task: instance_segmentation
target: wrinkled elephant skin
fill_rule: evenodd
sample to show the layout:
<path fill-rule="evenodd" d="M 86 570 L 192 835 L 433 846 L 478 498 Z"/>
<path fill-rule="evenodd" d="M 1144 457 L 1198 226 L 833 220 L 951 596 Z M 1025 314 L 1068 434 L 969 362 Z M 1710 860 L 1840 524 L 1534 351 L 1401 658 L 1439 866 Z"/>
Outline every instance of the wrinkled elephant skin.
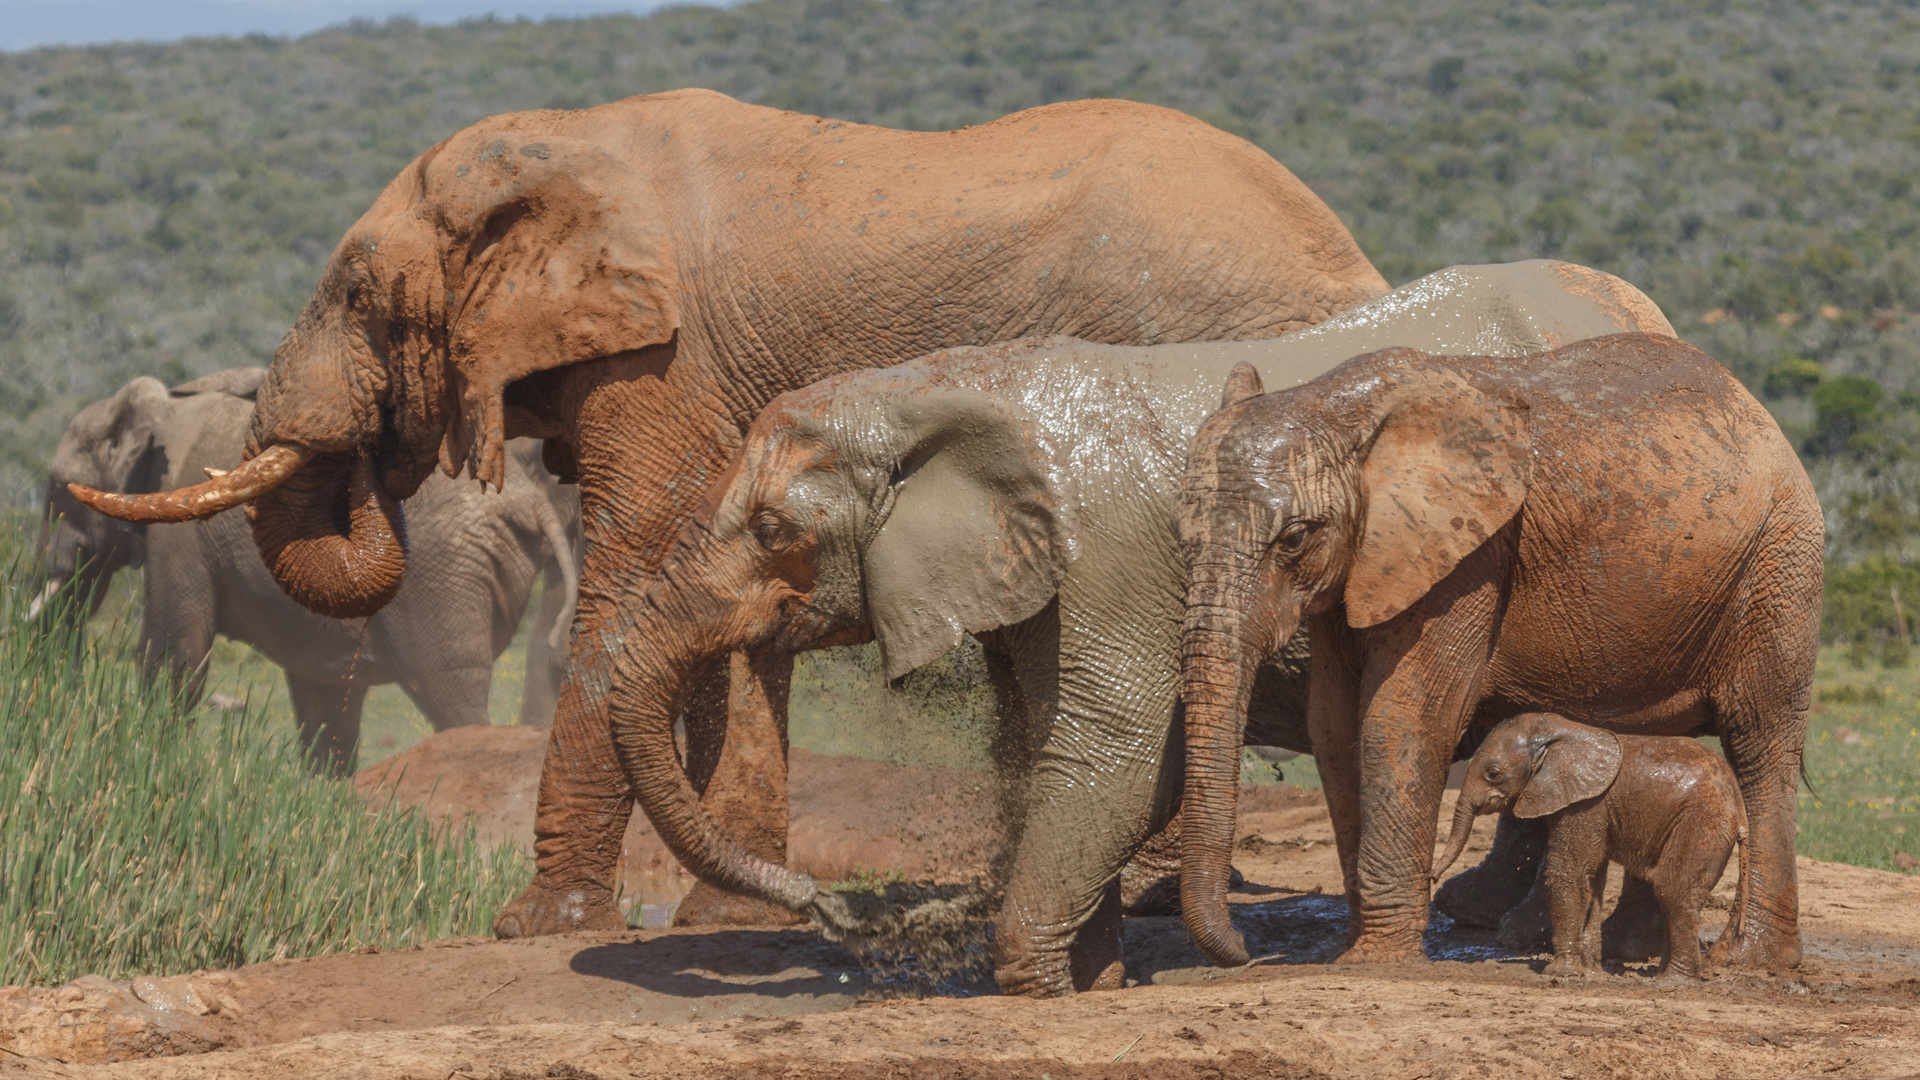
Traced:
<path fill-rule="evenodd" d="M 530 443 L 515 443 L 503 492 L 486 493 L 471 484 L 433 476 L 408 502 L 414 572 L 391 605 L 367 620 L 342 621 L 315 615 L 293 603 L 273 582 L 238 514 L 182 523 L 128 526 L 75 503 L 67 484 L 123 493 L 167 491 L 193 483 L 208 470 L 230 470 L 239 464 L 255 408 L 253 397 L 265 369 L 227 370 L 170 390 L 153 378 L 137 378 L 111 398 L 89 405 L 72 421 L 50 464 L 42 605 L 65 593 L 71 616 L 96 607 L 118 568 L 145 563 L 145 590 L 139 651 L 149 672 L 167 672 L 197 701 L 216 633 L 251 644 L 284 670 L 301 735 L 316 764 L 339 774 L 352 771 L 365 693 L 374 685 L 397 682 L 436 729 L 486 722 L 493 660 L 510 644 L 540 573 L 546 571 L 548 598 L 531 642 L 523 723 L 546 724 L 564 671 L 565 652 L 552 642 L 570 616 L 563 603 L 577 578 L 577 496 L 545 474 Z"/>
<path fill-rule="evenodd" d="M 1619 736 L 1547 713 L 1529 713 L 1507 720 L 1490 731 L 1469 763 L 1446 849 L 1433 875 L 1437 878 L 1459 857 L 1476 816 L 1494 811 L 1549 824 L 1548 844 L 1541 876 L 1551 916 L 1553 955 L 1548 975 L 1585 975 L 1599 970 L 1601 958 L 1601 906 L 1610 860 L 1653 893 L 1665 930 L 1660 971 L 1675 977 L 1701 976 L 1700 913 L 1736 846 L 1744 845 L 1748 834 L 1738 783 L 1724 758 L 1695 739 L 1669 736 Z M 1737 897 L 1725 938 L 1739 940 L 1742 903 Z"/>
<path fill-rule="evenodd" d="M 327 564 L 344 543 L 375 542 L 390 529 L 371 513 L 363 530 L 341 531 L 336 513 L 350 461 L 370 456 L 389 495 L 406 496 L 436 465 L 498 482 L 508 435 L 545 438 L 547 462 L 580 486 L 587 550 L 571 675 L 559 703 L 540 795 L 536 881 L 495 923 L 508 936 L 623 924 L 612 893 L 619 842 L 632 805 L 605 714 L 609 664 L 674 534 L 738 448 L 744 428 L 772 397 L 842 371 L 886 366 L 943 348 L 1054 332 L 1121 344 L 1267 338 L 1314 324 L 1387 288 L 1328 207 L 1282 167 L 1249 143 L 1166 109 L 1108 100 L 1051 105 L 957 132 L 907 133 L 749 105 L 689 89 L 579 110 L 503 114 L 455 134 L 408 166 L 341 241 L 314 296 L 276 353 L 251 436 L 254 451 L 284 444 L 310 456 L 298 476 L 343 478 L 256 501 L 256 528 L 293 534 L 281 553 L 283 581 L 314 606 L 367 604 L 391 586 L 391 563 L 367 559 L 364 579 L 300 573 L 302 551 Z M 768 860 L 784 858 L 784 807 L 747 817 L 735 781 L 783 771 L 778 756 L 743 762 L 709 733 L 753 729 L 746 745 L 776 748 L 785 736 L 781 701 L 745 673 L 785 679 L 774 663 L 712 665 L 688 707 L 696 785 L 733 830 Z"/>
<path fill-rule="evenodd" d="M 1718 735 L 1737 777 L 1753 836 L 1733 933 L 1716 945 L 1716 958 L 1778 968 L 1800 959 L 1794 862 L 1795 796 L 1821 608 L 1823 517 L 1799 460 L 1767 412 L 1713 360 L 1671 337 L 1634 334 L 1597 338 L 1526 358 L 1438 357 L 1402 348 L 1359 357 L 1307 386 L 1235 400 L 1205 423 L 1190 455 L 1178 525 L 1191 576 L 1183 650 L 1188 772 L 1183 811 L 1183 900 L 1189 927 L 1217 963 L 1245 955 L 1213 878 L 1227 862 L 1236 777 L 1216 748 L 1235 742 L 1251 669 L 1305 624 L 1313 643 L 1309 727 L 1337 836 L 1354 925 L 1346 962 L 1420 957 L 1435 820 L 1450 756 L 1472 724 L 1540 709 L 1626 735 Z"/>
<path fill-rule="evenodd" d="M 1565 264 L 1541 262 L 1445 270 L 1307 330 L 1264 342 L 1126 347 L 1053 339 L 951 350 L 889 369 L 841 375 L 775 399 L 746 432 L 744 450 L 705 497 L 628 628 L 614 671 L 611 709 L 619 752 L 653 826 L 683 864 L 706 881 L 830 921 L 832 912 L 813 881 L 758 857 L 699 800 L 676 755 L 674 705 L 698 691 L 698 673 L 748 647 L 782 653 L 874 637 L 894 679 L 943 655 L 970 633 L 981 637 L 1000 708 L 995 746 L 1003 820 L 1013 840 L 995 943 L 996 976 L 1004 991 L 1045 996 L 1120 983 L 1117 879 L 1123 865 L 1174 811 L 1180 773 L 1166 768 L 1176 709 L 1186 574 L 1171 524 L 1187 445 L 1230 379 L 1293 385 L 1319 376 L 1358 351 L 1392 342 L 1526 351 L 1547 334 L 1607 333 L 1635 324 L 1619 305 L 1594 298 L 1640 296 L 1622 282 Z M 1249 741 L 1306 749 L 1303 654 L 1268 665 L 1249 703 Z M 766 675 L 747 670 L 738 681 L 771 686 Z"/>

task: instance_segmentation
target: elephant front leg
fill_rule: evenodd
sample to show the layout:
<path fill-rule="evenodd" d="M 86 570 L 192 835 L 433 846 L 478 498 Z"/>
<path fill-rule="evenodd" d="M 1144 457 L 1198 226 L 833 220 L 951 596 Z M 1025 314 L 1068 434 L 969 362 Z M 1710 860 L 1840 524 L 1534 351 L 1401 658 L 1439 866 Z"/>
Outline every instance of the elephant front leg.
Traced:
<path fill-rule="evenodd" d="M 585 930 L 622 930 L 628 925 L 616 902 L 617 873 L 624 836 L 634 806 L 628 780 L 614 749 L 607 706 L 609 656 L 586 645 L 594 635 L 582 635 L 556 706 L 541 775 L 535 822 L 536 876 L 523 893 L 503 908 L 492 925 L 496 937 L 517 938 Z"/>
<path fill-rule="evenodd" d="M 1438 813 L 1453 750 L 1477 704 L 1479 678 L 1488 656 L 1499 609 L 1498 562 L 1492 544 L 1483 547 L 1422 601 L 1392 620 L 1361 635 L 1365 659 L 1356 682 L 1363 696 L 1357 733 L 1359 828 L 1353 867 L 1353 939 L 1339 963 L 1424 960 L 1423 938 L 1429 915 L 1430 880 Z"/>
<path fill-rule="evenodd" d="M 351 776 L 355 769 L 366 687 L 358 684 L 314 681 L 299 677 L 288 671 L 286 677 L 301 742 L 315 771 L 339 777 Z"/>
<path fill-rule="evenodd" d="M 734 653 L 705 678 L 686 708 L 687 772 L 708 814 L 751 853 L 776 865 L 786 863 L 788 831 L 787 708 L 793 660 L 789 653 L 755 654 Z M 726 892 L 699 881 L 674 911 L 675 926 L 757 925 L 795 925 L 806 920 L 783 907 Z"/>

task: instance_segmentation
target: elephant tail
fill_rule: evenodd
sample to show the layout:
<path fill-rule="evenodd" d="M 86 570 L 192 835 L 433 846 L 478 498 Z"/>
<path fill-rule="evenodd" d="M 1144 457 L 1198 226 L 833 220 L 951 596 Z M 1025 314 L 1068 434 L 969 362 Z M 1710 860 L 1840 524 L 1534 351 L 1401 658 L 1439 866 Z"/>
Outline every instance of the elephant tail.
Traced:
<path fill-rule="evenodd" d="M 567 598 L 548 633 L 548 647 L 558 651 L 564 645 L 576 608 L 580 576 L 579 563 L 574 543 L 568 529 L 548 499 L 542 498 L 536 503 L 542 533 L 551 549 L 554 562 L 558 568 L 562 587 Z M 556 585 L 549 573 L 547 587 L 552 588 Z"/>

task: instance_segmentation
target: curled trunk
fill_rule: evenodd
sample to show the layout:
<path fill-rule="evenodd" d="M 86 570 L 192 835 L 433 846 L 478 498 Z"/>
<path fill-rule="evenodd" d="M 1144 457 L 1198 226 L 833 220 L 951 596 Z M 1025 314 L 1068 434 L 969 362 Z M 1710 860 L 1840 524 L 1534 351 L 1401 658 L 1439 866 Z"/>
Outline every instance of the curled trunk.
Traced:
<path fill-rule="evenodd" d="M 1194 568 L 1182 657 L 1186 772 L 1181 814 L 1181 896 L 1184 921 L 1197 946 L 1216 964 L 1236 967 L 1250 961 L 1242 936 L 1231 924 L 1227 901 L 1231 872 L 1231 853 L 1237 816 L 1239 759 L 1252 680 L 1249 645 L 1242 641 L 1245 618 L 1229 598 L 1234 593 L 1206 567 Z"/>
<path fill-rule="evenodd" d="M 369 616 L 390 601 L 400 588 L 406 567 L 405 525 L 401 506 L 384 491 L 369 451 L 354 456 L 330 454 L 314 457 L 308 466 L 256 498 L 249 512 L 257 548 L 274 578 L 291 598 L 318 614 L 341 619 Z"/>
<path fill-rule="evenodd" d="M 697 628 L 665 635 L 657 630 L 661 619 L 643 616 L 640 624 L 624 635 L 627 645 L 617 656 L 609 704 L 616 746 L 635 798 L 661 838 L 684 867 L 712 886 L 777 904 L 800 913 L 815 914 L 820 891 L 811 877 L 768 862 L 747 851 L 711 818 L 691 785 L 677 753 L 672 722 L 687 687 L 713 660 L 725 658 L 731 650 L 725 646 L 692 648 L 679 643 L 698 633 Z"/>

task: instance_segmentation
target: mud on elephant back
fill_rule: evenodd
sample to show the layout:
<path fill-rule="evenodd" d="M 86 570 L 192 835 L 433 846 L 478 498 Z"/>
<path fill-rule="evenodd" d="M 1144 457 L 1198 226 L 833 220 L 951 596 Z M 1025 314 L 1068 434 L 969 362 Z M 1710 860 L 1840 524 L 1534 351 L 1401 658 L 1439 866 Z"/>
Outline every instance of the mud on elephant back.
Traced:
<path fill-rule="evenodd" d="M 1177 529 L 1192 574 L 1182 652 L 1188 769 L 1183 819 L 1183 897 L 1189 929 L 1217 963 L 1245 962 L 1220 886 L 1232 837 L 1241 721 L 1255 668 L 1305 625 L 1313 642 L 1308 727 L 1333 818 L 1353 923 L 1344 962 L 1420 958 L 1436 817 L 1449 761 L 1471 722 L 1546 710 L 1625 735 L 1717 735 L 1737 777 L 1752 836 L 1732 932 L 1715 943 L 1715 960 L 1788 967 L 1800 960 L 1793 847 L 1796 776 L 1804 739 L 1821 603 L 1823 516 L 1797 457 L 1766 410 L 1711 358 L 1670 337 L 1635 334 L 1598 338 L 1517 360 L 1435 356 L 1400 348 L 1357 358 L 1310 384 L 1261 396 L 1250 384 L 1202 427 L 1189 460 Z"/>
<path fill-rule="evenodd" d="M 633 797 L 613 746 L 606 707 L 611 665 L 676 532 L 740 446 L 743 429 L 772 397 L 842 371 L 885 366 L 940 349 L 1052 333 L 1121 344 L 1267 338 L 1310 326 L 1387 290 L 1336 216 L 1286 169 L 1249 143 L 1170 110 L 1118 101 L 1063 102 L 955 132 L 901 132 L 752 106 L 692 89 L 579 110 L 515 113 L 483 120 L 427 150 L 392 182 L 337 246 L 314 296 L 282 343 L 260 394 L 245 465 L 198 489 L 152 500 L 94 500 L 105 512 L 177 521 L 253 501 L 254 531 L 281 585 L 308 607 L 346 617 L 379 609 L 407 571 L 399 504 L 437 467 L 500 484 L 509 436 L 540 437 L 553 470 L 579 483 L 587 545 L 574 650 L 542 777 L 534 883 L 495 923 L 505 936 L 625 925 L 614 901 L 614 872 Z M 697 675 L 686 717 L 694 786 L 709 813 L 761 859 L 785 859 L 785 654 L 725 656 Z M 703 887 L 681 909 L 690 914 L 717 896 Z"/>

